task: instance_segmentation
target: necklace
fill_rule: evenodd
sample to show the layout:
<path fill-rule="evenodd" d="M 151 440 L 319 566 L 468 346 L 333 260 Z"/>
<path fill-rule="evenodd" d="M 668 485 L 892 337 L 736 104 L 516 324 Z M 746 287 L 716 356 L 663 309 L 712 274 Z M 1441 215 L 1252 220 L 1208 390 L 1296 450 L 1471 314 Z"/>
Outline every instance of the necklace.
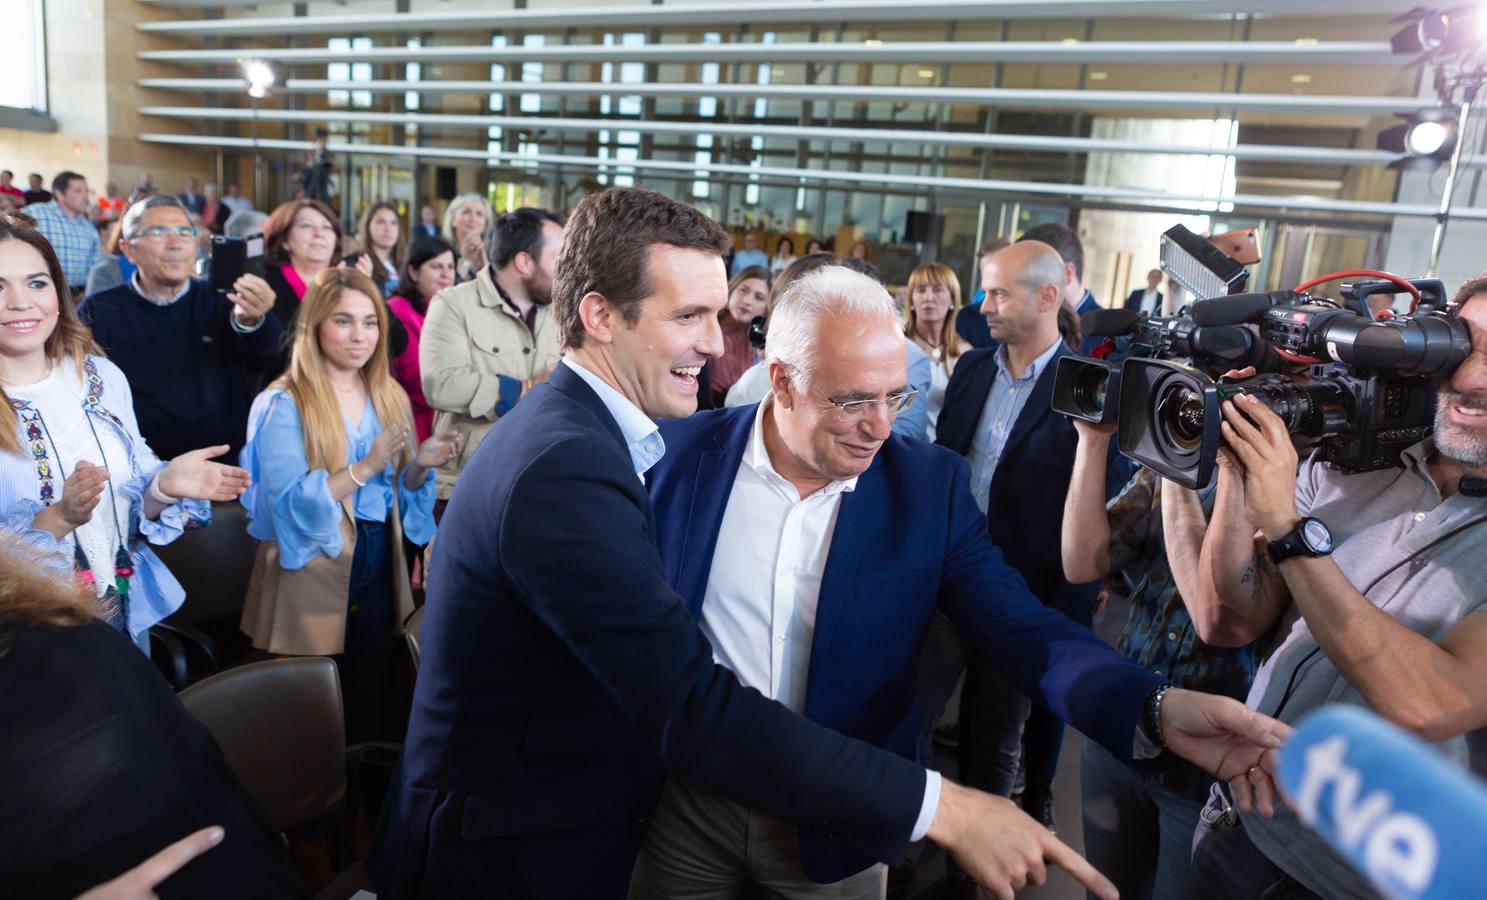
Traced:
<path fill-rule="evenodd" d="M 119 526 L 118 511 L 110 477 L 107 489 L 115 541 L 113 584 L 108 586 L 100 602 L 106 607 L 117 603 L 110 620 L 115 627 L 127 633 L 130 579 L 134 573 L 132 561 Z M 66 470 L 65 463 L 39 408 L 30 404 L 26 421 L 26 435 L 42 479 L 40 497 L 45 506 L 51 506 L 56 500 L 45 449 L 49 445 L 59 473 Z M 79 540 L 73 536 L 74 576 L 96 592 L 94 571 Z M 90 414 L 85 409 L 84 417 L 101 459 L 106 461 L 106 455 Z M 19 415 L 21 405 L 19 401 L 12 401 Z"/>

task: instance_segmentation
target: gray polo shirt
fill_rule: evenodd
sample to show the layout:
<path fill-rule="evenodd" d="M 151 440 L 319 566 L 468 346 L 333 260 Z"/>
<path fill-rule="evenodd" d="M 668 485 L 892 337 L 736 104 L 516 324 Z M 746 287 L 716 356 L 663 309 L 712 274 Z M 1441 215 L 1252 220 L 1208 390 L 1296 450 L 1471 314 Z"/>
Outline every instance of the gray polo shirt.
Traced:
<path fill-rule="evenodd" d="M 1403 452 L 1404 467 L 1347 475 L 1333 470 L 1314 455 L 1299 468 L 1296 497 L 1300 513 L 1320 518 L 1333 533 L 1336 548 L 1332 556 L 1345 576 L 1377 607 L 1402 624 L 1433 641 L 1439 641 L 1456 623 L 1487 605 L 1487 522 L 1476 524 L 1441 541 L 1450 532 L 1487 515 L 1487 498 L 1455 494 L 1444 502 L 1425 465 L 1435 447 L 1429 438 Z M 1293 604 L 1277 627 L 1275 648 L 1262 663 L 1248 695 L 1248 705 L 1293 725 L 1307 713 L 1331 703 L 1368 704 L 1327 659 Z M 1325 898 L 1378 896 L 1344 860 L 1287 811 L 1268 821 L 1256 815 L 1243 816 L 1245 827 L 1257 847 L 1280 868 Z M 1487 776 L 1487 728 L 1434 744 L 1436 749 L 1481 776 Z"/>

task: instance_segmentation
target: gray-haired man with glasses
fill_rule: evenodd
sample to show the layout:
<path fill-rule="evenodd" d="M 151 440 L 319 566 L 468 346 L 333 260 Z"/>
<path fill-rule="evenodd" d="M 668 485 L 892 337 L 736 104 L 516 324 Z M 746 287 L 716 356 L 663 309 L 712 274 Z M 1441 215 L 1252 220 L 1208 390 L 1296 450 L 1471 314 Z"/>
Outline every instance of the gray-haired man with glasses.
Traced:
<path fill-rule="evenodd" d="M 715 659 L 743 683 L 808 719 L 917 761 L 922 753 L 917 691 L 920 653 L 933 616 L 942 609 L 961 637 L 1021 688 L 1052 706 L 1121 759 L 1157 755 L 1161 741 L 1208 769 L 1268 727 L 1230 699 L 1192 693 L 1158 694 L 1161 682 L 1037 599 L 992 544 L 973 496 L 967 462 L 946 449 L 891 434 L 895 416 L 917 399 L 908 382 L 900 319 L 890 295 L 873 279 L 834 265 L 803 276 L 779 298 L 772 315 L 766 352 L 771 392 L 762 402 L 659 423 L 667 452 L 647 474 L 663 570 L 711 645 Z M 883 897 L 887 868 L 844 843 L 830 824 L 797 827 L 672 776 L 655 813 L 630 886 L 632 898 L 734 898 L 749 884 L 774 897 Z M 978 819 L 1003 840 L 972 854 L 968 866 L 992 862 L 1010 875 L 1002 890 L 1043 882 L 1045 858 L 1069 869 L 1094 893 L 1108 895 L 1108 885 L 1036 821 L 1006 800 L 974 794 L 930 771 L 912 839 L 945 840 L 930 825 L 974 797 Z M 1161 733 L 1138 731 L 1138 719 L 1154 698 L 1163 707 Z"/>
<path fill-rule="evenodd" d="M 272 288 L 261 278 L 245 273 L 225 296 L 191 277 L 197 256 L 198 234 L 187 211 L 175 197 L 153 195 L 130 206 L 121 223 L 120 251 L 137 268 L 126 283 L 89 296 L 78 310 L 108 355 L 128 376 L 142 434 L 162 459 L 204 446 L 223 446 L 234 456 L 243 442 L 249 403 L 260 372 L 277 358 L 283 328 L 269 312 L 275 303 Z"/>

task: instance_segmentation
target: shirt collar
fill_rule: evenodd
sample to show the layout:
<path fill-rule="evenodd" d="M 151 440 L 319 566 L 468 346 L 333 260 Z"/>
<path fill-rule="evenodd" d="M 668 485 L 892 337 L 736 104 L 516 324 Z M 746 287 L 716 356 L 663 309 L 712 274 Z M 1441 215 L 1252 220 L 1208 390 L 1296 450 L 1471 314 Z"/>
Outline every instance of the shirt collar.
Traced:
<path fill-rule="evenodd" d="M 656 424 L 638 407 L 622 393 L 569 356 L 564 356 L 561 361 L 575 372 L 597 395 L 617 424 L 629 450 L 638 475 L 642 475 L 663 458 L 665 446 Z"/>
<path fill-rule="evenodd" d="M 742 463 L 771 483 L 794 486 L 775 469 L 769 456 L 764 436 L 766 410 L 772 405 L 772 397 L 767 396 L 757 407 L 749 440 L 742 459 Z M 830 482 L 817 493 L 821 496 L 830 496 L 837 493 L 854 491 L 860 476 L 855 476 L 849 479 Z"/>
<path fill-rule="evenodd" d="M 1037 379 L 1056 353 L 1062 341 L 1062 335 L 1056 337 L 1051 345 L 1036 358 L 1026 373 L 1020 378 L 1015 380 L 1019 382 Z M 996 351 L 996 359 L 998 366 L 998 372 L 1008 372 L 1007 377 L 1011 378 L 1008 368 L 1009 358 L 1006 344 L 1000 344 Z"/>
<path fill-rule="evenodd" d="M 144 291 L 140 277 L 140 272 L 137 267 L 130 280 L 131 287 L 138 296 L 153 305 L 162 307 L 171 305 L 183 298 L 191 290 L 192 283 L 189 278 L 179 291 L 170 300 L 159 300 L 149 295 Z"/>

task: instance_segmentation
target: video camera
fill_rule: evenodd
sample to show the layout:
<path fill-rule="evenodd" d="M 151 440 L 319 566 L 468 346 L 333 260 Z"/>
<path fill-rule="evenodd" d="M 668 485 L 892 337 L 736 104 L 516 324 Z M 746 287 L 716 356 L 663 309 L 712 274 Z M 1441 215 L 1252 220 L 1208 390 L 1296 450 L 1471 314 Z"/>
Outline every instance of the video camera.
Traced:
<path fill-rule="evenodd" d="M 1343 471 L 1364 471 L 1397 465 L 1399 452 L 1431 433 L 1439 378 L 1449 376 L 1472 351 L 1467 325 L 1444 311 L 1444 285 L 1433 279 L 1406 281 L 1382 272 L 1346 272 L 1320 278 L 1291 291 L 1236 293 L 1231 288 L 1244 282 L 1231 276 L 1234 265 L 1218 265 L 1213 253 L 1195 252 L 1191 232 L 1164 235 L 1162 267 L 1200 299 L 1166 320 L 1137 318 L 1115 346 L 1127 341 L 1124 355 L 1113 362 L 1078 360 L 1068 367 L 1064 393 L 1056 383 L 1054 409 L 1092 421 L 1118 421 L 1119 451 L 1175 482 L 1194 488 L 1210 484 L 1221 439 L 1222 402 L 1243 393 L 1255 397 L 1280 416 L 1298 446 L 1320 445 L 1323 459 Z M 1277 358 L 1296 366 L 1314 366 L 1307 383 L 1273 372 L 1225 384 L 1221 373 L 1268 358 Z M 1343 304 L 1305 293 L 1319 284 L 1360 274 L 1369 280 L 1343 286 Z M 1369 300 L 1409 292 L 1411 311 L 1404 315 L 1375 314 Z M 1100 366 L 1106 367 L 1102 393 L 1097 387 Z M 1249 336 L 1247 341 L 1224 329 L 1237 329 Z"/>
<path fill-rule="evenodd" d="M 1058 360 L 1052 404 L 1055 412 L 1101 424 L 1117 419 L 1123 363 L 1128 358 L 1183 359 L 1195 367 L 1218 374 L 1238 368 L 1265 363 L 1264 348 L 1250 328 L 1237 325 L 1202 327 L 1190 317 L 1186 306 L 1173 316 L 1153 317 L 1127 309 L 1094 310 L 1081 316 L 1081 330 L 1085 336 L 1110 338 L 1097 352 L 1097 360 L 1068 355 Z M 1249 276 L 1245 267 L 1219 250 L 1214 244 L 1179 225 L 1162 235 L 1162 269 L 1199 298 L 1243 289 Z"/>

